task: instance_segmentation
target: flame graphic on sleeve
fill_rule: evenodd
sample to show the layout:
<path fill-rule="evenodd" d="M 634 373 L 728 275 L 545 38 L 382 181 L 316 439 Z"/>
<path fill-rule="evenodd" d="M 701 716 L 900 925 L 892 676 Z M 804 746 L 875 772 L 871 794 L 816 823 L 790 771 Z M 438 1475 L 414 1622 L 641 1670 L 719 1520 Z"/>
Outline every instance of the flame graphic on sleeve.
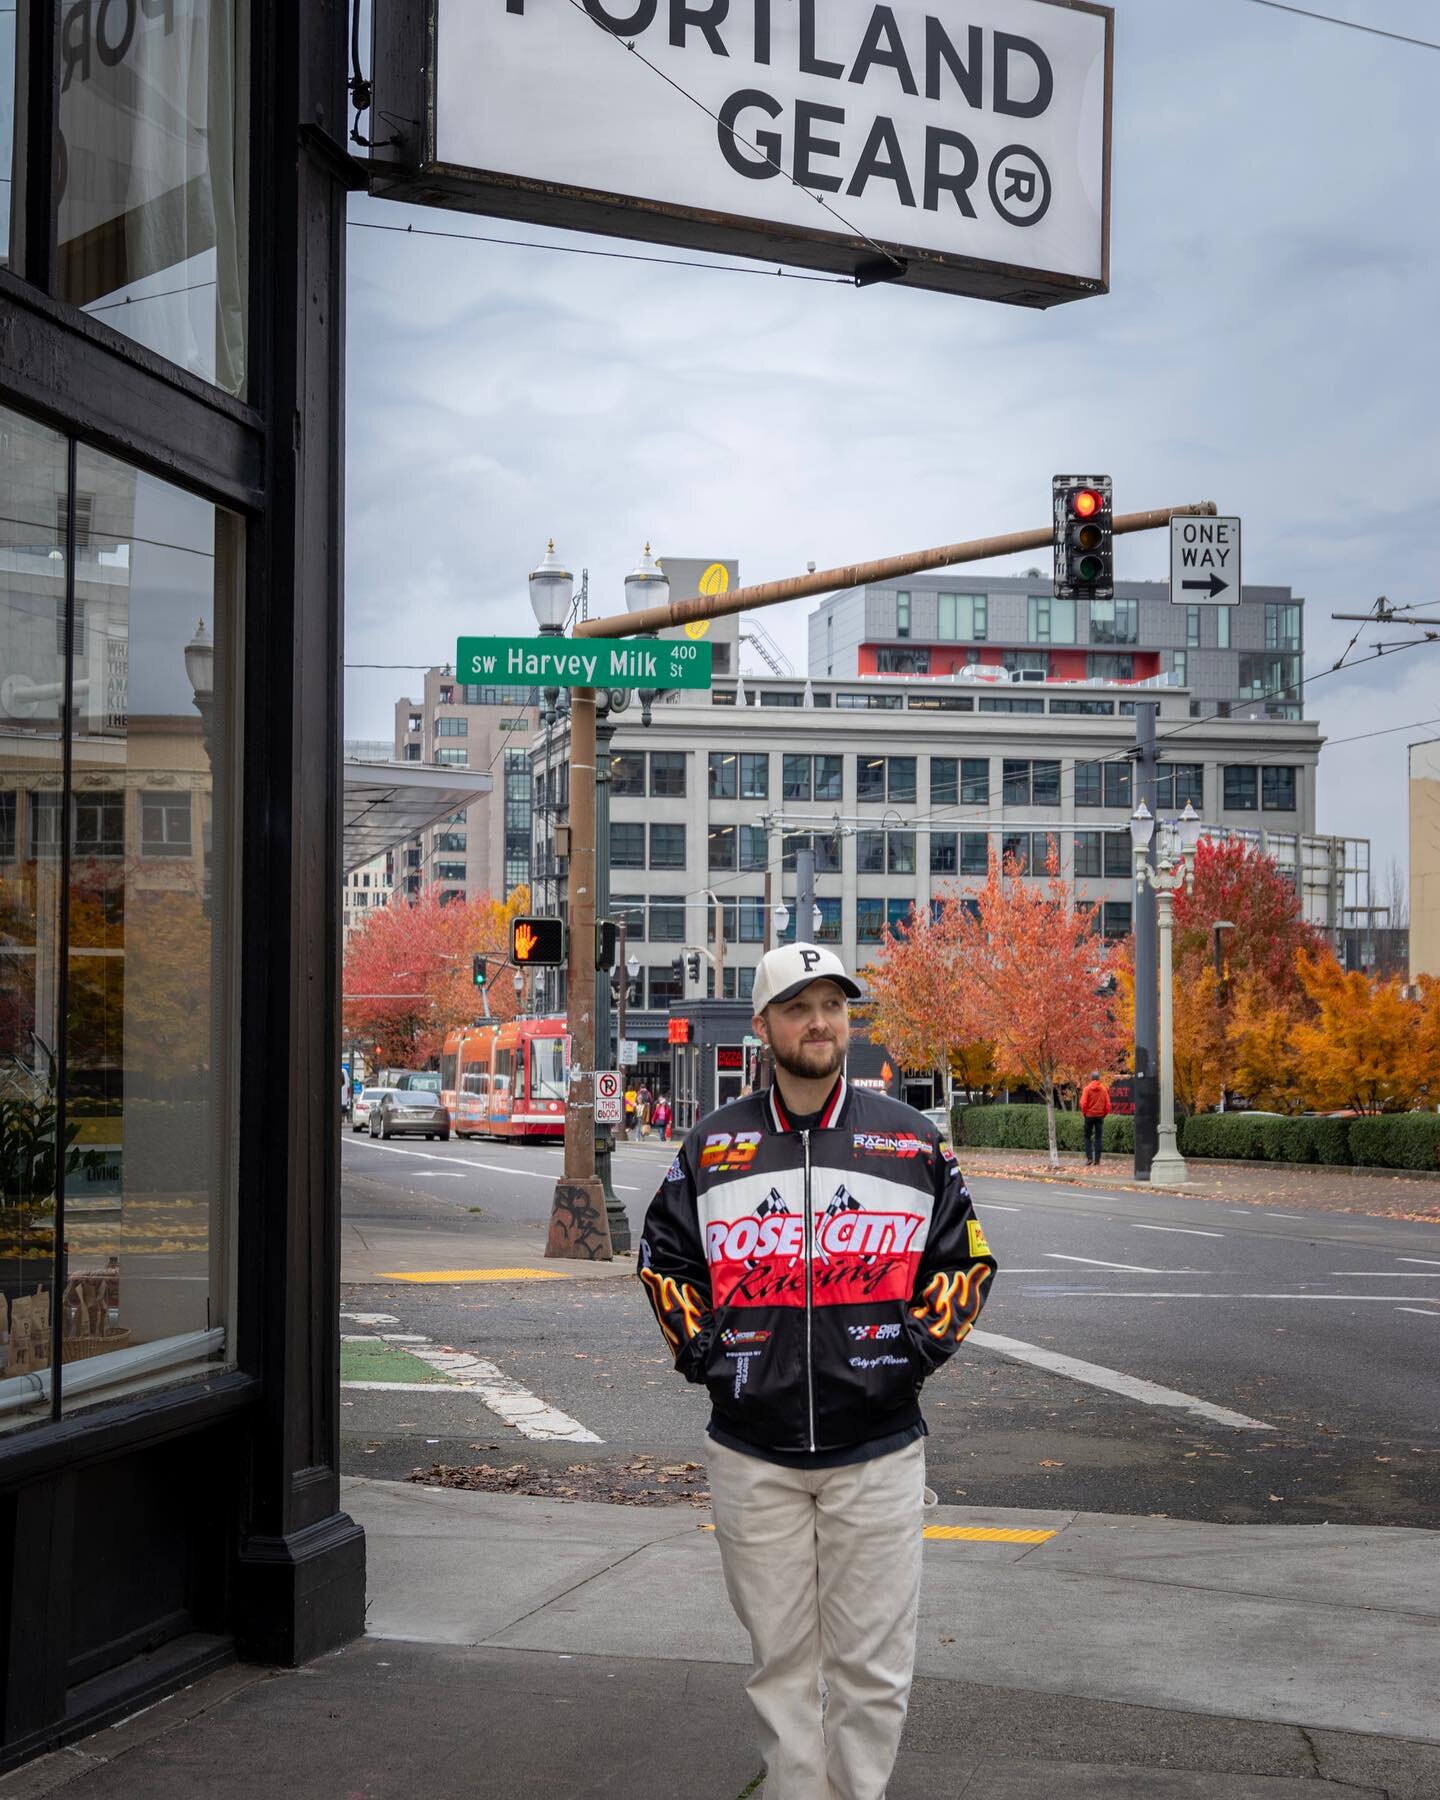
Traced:
<path fill-rule="evenodd" d="M 957 1343 L 968 1333 L 983 1304 L 983 1289 L 992 1272 L 986 1265 L 977 1265 L 950 1275 L 940 1270 L 929 1282 L 923 1292 L 924 1304 L 912 1309 L 912 1316 L 923 1324 L 932 1337 L 942 1340 L 953 1332 Z"/>
<path fill-rule="evenodd" d="M 663 1275 L 650 1267 L 640 1272 L 662 1331 L 673 1353 L 698 1332 L 705 1307 L 702 1296 L 693 1285 L 679 1282 L 675 1277 Z"/>

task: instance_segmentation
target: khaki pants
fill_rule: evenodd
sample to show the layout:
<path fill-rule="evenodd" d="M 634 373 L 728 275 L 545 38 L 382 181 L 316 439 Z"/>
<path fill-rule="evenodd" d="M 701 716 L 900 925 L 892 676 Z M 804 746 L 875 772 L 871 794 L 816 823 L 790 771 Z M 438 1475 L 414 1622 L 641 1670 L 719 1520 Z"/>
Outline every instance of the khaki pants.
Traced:
<path fill-rule="evenodd" d="M 766 1769 L 765 1800 L 882 1800 L 899 1746 L 912 1679 L 921 1566 L 923 1508 L 927 1499 L 923 1440 L 870 1462 L 805 1472 L 781 1467 L 707 1441 L 706 1450 L 717 1539 L 731 1603 L 751 1637 L 754 1669 L 747 1683 Z"/>

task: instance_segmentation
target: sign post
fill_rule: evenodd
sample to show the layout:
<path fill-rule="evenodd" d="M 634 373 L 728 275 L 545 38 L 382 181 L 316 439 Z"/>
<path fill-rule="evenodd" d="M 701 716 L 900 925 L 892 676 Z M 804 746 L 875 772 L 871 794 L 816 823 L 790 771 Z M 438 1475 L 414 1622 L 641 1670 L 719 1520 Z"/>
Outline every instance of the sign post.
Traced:
<path fill-rule="evenodd" d="M 1210 604 L 1219 605 L 1239 605 L 1242 595 L 1241 554 L 1241 519 L 1237 516 L 1175 516 L 1170 520 L 1170 571 L 1171 603 L 1175 605 Z"/>

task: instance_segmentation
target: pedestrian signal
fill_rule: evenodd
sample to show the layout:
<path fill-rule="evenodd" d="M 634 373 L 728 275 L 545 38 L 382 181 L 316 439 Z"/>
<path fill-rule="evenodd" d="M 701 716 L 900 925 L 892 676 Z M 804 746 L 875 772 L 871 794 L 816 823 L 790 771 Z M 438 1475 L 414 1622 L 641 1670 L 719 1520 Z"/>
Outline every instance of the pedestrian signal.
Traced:
<path fill-rule="evenodd" d="M 566 961 L 565 927 L 562 920 L 552 917 L 522 917 L 512 920 L 511 939 L 511 959 L 516 966 L 561 966 Z"/>
<path fill-rule="evenodd" d="M 1114 596 L 1112 482 L 1110 476 L 1080 476 L 1056 475 L 1051 482 L 1054 531 L 1054 582 L 1056 595 L 1065 598 L 1108 599 Z"/>

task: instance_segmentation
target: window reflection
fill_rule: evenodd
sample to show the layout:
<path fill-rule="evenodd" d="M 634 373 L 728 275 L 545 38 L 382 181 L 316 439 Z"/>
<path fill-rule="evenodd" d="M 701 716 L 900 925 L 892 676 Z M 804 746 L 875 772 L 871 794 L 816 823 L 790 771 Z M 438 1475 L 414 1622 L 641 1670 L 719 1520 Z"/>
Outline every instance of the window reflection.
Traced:
<path fill-rule="evenodd" d="M 63 0 L 59 9 L 60 69 L 57 292 L 116 329 L 230 393 L 241 394 L 245 386 L 246 194 L 247 0 Z"/>
<path fill-rule="evenodd" d="M 0 4 L 0 267 L 8 264 L 10 258 L 11 216 L 14 176 L 16 73 L 16 7 Z"/>
<path fill-rule="evenodd" d="M 216 948 L 229 940 L 228 773 L 234 766 L 230 693 L 238 570 L 236 521 L 209 504 L 83 446 L 75 452 L 73 509 L 64 488 L 65 446 L 53 446 L 45 480 L 44 437 L 22 421 L 3 415 L 5 514 L 42 524 L 10 524 L 0 633 L 0 966 L 0 1090 L 56 1105 L 69 1150 L 59 1208 L 60 1254 L 35 1232 L 58 1218 L 52 1171 L 42 1207 L 8 1196 L 9 1241 L 0 1245 L 0 1280 L 12 1313 L 8 1366 L 0 1370 L 0 1426 L 50 1409 L 51 1331 L 61 1339 L 60 1400 L 64 1411 L 200 1365 L 226 1351 L 231 1115 L 226 1069 L 227 970 Z M 14 1167 L 13 1149 L 36 1118 L 5 1114 L 6 1170 Z M 68 774 L 62 732 L 68 646 L 70 695 Z M 67 530 L 74 597 L 66 610 Z M 29 1236 L 17 1267 L 15 1238 L 21 1225 Z"/>

